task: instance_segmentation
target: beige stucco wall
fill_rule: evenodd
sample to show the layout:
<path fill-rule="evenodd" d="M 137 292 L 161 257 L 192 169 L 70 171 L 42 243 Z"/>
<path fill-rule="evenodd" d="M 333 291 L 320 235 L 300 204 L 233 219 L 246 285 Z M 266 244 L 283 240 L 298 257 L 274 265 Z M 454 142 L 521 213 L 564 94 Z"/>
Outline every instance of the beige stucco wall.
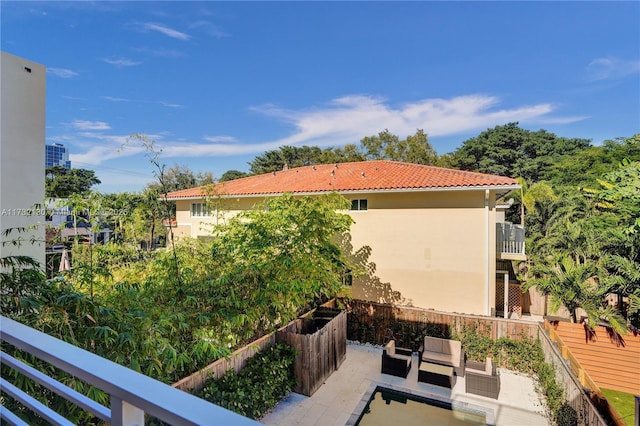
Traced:
<path fill-rule="evenodd" d="M 409 305 L 447 311 L 474 314 L 492 314 L 495 307 L 495 195 L 489 194 L 489 209 L 485 209 L 485 191 L 450 191 L 349 195 L 349 199 L 364 198 L 368 199 L 368 211 L 349 212 L 355 222 L 351 227 L 350 240 L 345 248 L 364 266 L 372 272 L 368 275 L 354 280 L 352 296 L 360 299 Z M 209 234 L 209 227 L 202 224 L 215 222 L 215 218 L 192 218 L 190 214 L 192 200 L 177 201 L 177 218 L 180 234 L 195 237 Z M 253 207 L 262 198 L 241 198 L 225 200 L 228 209 L 220 220 L 230 217 L 239 211 Z M 487 243 L 487 218 L 489 239 Z M 487 281 L 489 290 L 487 303 Z"/>
<path fill-rule="evenodd" d="M 46 68 L 40 64 L 3 52 L 0 57 L 0 97 L 0 226 L 2 233 L 0 239 L 4 244 L 0 244 L 0 256 L 26 255 L 36 260 L 44 267 L 45 251 L 44 208 L 33 208 L 44 200 L 45 129 L 45 112 Z M 14 232 L 4 237 L 4 230 L 28 227 L 28 232 Z M 15 245 L 10 242 L 21 241 L 21 245 Z"/>
<path fill-rule="evenodd" d="M 351 212 L 356 223 L 351 227 L 352 245 L 356 250 L 363 246 L 371 246 L 371 253 L 367 261 L 375 266 L 375 272 L 370 276 L 356 280 L 352 293 L 353 297 L 382 302 L 390 302 L 453 312 L 487 314 L 487 272 L 491 278 L 489 285 L 489 314 L 494 304 L 495 296 L 495 260 L 491 261 L 487 271 L 486 212 L 484 208 L 484 191 L 451 191 L 402 194 L 379 194 L 367 196 L 369 210 L 362 212 Z M 495 250 L 495 213 L 490 210 L 489 249 Z"/>
<path fill-rule="evenodd" d="M 193 238 L 211 235 L 211 230 L 215 224 L 222 224 L 235 215 L 240 211 L 252 209 L 256 203 L 264 202 L 264 198 L 219 198 L 211 201 L 211 205 L 218 205 L 217 213 L 213 207 L 211 209 L 213 213 L 211 217 L 191 217 L 191 205 L 195 202 L 204 202 L 204 200 L 180 200 L 176 201 L 176 212 L 177 228 L 174 232 L 174 237 L 180 237 L 189 236 Z"/>

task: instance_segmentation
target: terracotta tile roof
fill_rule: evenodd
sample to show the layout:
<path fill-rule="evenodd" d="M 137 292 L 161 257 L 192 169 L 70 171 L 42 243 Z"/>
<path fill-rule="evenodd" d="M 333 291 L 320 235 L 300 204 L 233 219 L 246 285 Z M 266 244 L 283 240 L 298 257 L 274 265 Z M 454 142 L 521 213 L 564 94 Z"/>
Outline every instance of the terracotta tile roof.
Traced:
<path fill-rule="evenodd" d="M 451 188 L 487 188 L 519 185 L 516 180 L 506 177 L 409 163 L 381 160 L 373 161 L 307 166 L 242 178 L 220 184 L 219 194 L 242 196 L 278 194 L 286 192 L 301 193 L 368 191 L 387 191 Z M 192 188 L 168 193 L 169 199 L 198 198 L 202 196 L 201 188 Z"/>

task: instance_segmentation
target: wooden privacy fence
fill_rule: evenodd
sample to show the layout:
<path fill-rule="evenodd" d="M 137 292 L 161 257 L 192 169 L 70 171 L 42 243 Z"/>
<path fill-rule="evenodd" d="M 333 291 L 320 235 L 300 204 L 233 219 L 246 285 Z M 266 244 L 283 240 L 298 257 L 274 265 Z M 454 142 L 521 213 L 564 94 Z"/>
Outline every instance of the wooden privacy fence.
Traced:
<path fill-rule="evenodd" d="M 228 357 L 219 359 L 200 370 L 172 384 L 172 386 L 183 391 L 195 393 L 202 390 L 207 380 L 214 378 L 220 378 L 230 369 L 239 372 L 246 364 L 247 360 L 268 346 L 276 343 L 275 333 L 271 333 L 256 340 L 250 344 L 235 351 Z"/>
<path fill-rule="evenodd" d="M 298 350 L 299 354 L 304 353 L 310 354 L 299 362 L 300 354 L 294 365 L 297 383 L 305 382 L 305 388 L 315 391 L 330 374 L 337 369 L 346 357 L 346 312 L 337 310 L 337 301 L 333 299 L 284 326 L 277 331 L 264 336 L 233 352 L 230 356 L 219 359 L 200 370 L 172 384 L 175 388 L 188 392 L 194 393 L 202 390 L 207 380 L 222 377 L 228 370 L 233 369 L 236 373 L 243 369 L 250 358 L 267 347 L 281 342 L 289 344 Z M 300 341 L 310 340 L 297 348 L 293 338 L 288 341 L 283 337 L 296 332 L 292 330 L 302 330 L 306 326 L 307 332 L 312 327 L 322 323 L 327 329 L 321 333 L 314 333 L 312 338 L 307 339 L 301 338 Z M 331 317 L 331 321 L 326 321 L 328 311 L 341 313 Z"/>
<path fill-rule="evenodd" d="M 464 329 L 473 327 L 488 334 L 493 339 L 504 337 L 519 340 L 523 337 L 537 339 L 539 331 L 538 324 L 499 318 L 456 314 L 418 308 L 395 306 L 359 300 L 346 301 L 348 313 L 348 324 L 347 339 L 375 344 L 384 345 L 389 339 L 394 338 L 399 346 L 407 347 L 416 350 L 425 335 L 448 338 L 455 334 L 461 334 Z"/>
<path fill-rule="evenodd" d="M 347 311 L 324 307 L 316 310 L 309 316 L 298 319 L 276 333 L 276 340 L 287 344 L 297 349 L 297 356 L 294 365 L 295 376 L 297 380 L 297 385 L 293 391 L 310 397 L 333 372 L 337 370 L 346 357 Z"/>

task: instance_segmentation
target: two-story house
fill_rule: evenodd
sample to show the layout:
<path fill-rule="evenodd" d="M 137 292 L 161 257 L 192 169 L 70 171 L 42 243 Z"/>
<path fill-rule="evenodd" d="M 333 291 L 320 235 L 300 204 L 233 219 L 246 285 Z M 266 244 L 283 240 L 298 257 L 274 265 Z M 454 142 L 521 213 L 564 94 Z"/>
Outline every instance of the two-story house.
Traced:
<path fill-rule="evenodd" d="M 354 253 L 363 246 L 368 249 L 359 252 L 360 260 L 371 267 L 369 276 L 354 278 L 352 285 L 352 297 L 360 299 L 409 305 L 445 311 L 495 316 L 498 311 L 510 312 L 511 308 L 503 309 L 510 285 L 500 287 L 501 282 L 509 282 L 510 269 L 503 267 L 505 260 L 525 259 L 522 228 L 504 223 L 503 206 L 496 201 L 506 194 L 520 188 L 516 180 L 506 177 L 400 162 L 379 160 L 373 161 L 308 166 L 243 178 L 218 184 L 215 188 L 216 199 L 225 201 L 226 217 L 211 203 L 204 188 L 195 188 L 168 193 L 168 198 L 176 202 L 176 222 L 175 235 L 181 237 L 206 237 L 212 224 L 240 211 L 250 209 L 265 198 L 287 193 L 302 196 L 337 191 L 351 201 L 349 213 L 354 220 L 346 249 Z"/>

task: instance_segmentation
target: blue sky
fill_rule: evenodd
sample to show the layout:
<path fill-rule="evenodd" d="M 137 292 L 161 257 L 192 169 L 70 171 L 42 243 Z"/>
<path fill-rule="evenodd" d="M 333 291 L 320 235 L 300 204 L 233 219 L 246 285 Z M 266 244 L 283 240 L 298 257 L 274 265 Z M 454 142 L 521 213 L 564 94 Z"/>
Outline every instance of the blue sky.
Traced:
<path fill-rule="evenodd" d="M 195 171 L 209 171 L 218 177 L 231 168 L 248 172 L 248 162 L 261 153 L 285 145 L 341 146 L 386 129 L 403 137 L 423 128 L 439 155 L 454 151 L 463 141 L 489 128 L 515 121 L 529 130 L 545 129 L 560 136 L 592 139 L 595 145 L 607 139 L 631 136 L 640 131 L 640 2 L 148 2 L 1 2 L 1 49 L 47 66 L 46 143 L 62 143 L 70 148 L 73 167 L 93 169 L 103 183 L 97 189 L 103 192 L 138 191 L 154 176 L 140 144 L 127 139 L 133 132 L 147 135 L 162 151 L 160 160 L 168 166 L 185 164 Z"/>

